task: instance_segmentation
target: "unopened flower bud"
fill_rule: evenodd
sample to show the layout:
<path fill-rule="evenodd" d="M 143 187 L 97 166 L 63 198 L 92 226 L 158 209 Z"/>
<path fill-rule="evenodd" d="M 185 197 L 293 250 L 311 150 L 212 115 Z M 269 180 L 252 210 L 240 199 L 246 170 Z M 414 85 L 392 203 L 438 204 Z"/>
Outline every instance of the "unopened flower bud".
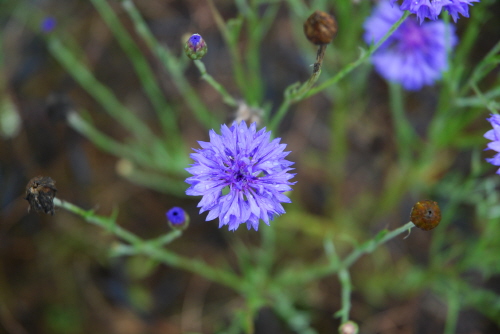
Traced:
<path fill-rule="evenodd" d="M 317 10 L 311 15 L 308 18 L 304 24 L 304 32 L 307 38 L 313 43 L 317 45 L 328 44 L 333 40 L 337 33 L 337 23 L 334 17 L 328 13 Z"/>
<path fill-rule="evenodd" d="M 417 227 L 423 230 L 428 231 L 436 227 L 440 223 L 441 219 L 441 214 L 440 209 L 437 202 L 430 200 L 423 200 L 425 201 L 420 201 L 415 204 L 412 209 L 410 219 Z"/>
<path fill-rule="evenodd" d="M 53 31 L 56 27 L 57 26 L 57 22 L 55 18 L 50 16 L 48 16 L 43 19 L 40 25 L 41 30 L 45 33 L 49 33 Z"/>
<path fill-rule="evenodd" d="M 339 334 L 358 334 L 359 330 L 359 328 L 357 324 L 355 322 L 351 321 L 348 321 L 344 323 L 339 327 Z"/>
<path fill-rule="evenodd" d="M 189 223 L 189 217 L 188 215 L 182 208 L 178 207 L 172 207 L 166 214 L 167 219 L 170 226 L 174 229 L 184 229 L 188 227 Z"/>
<path fill-rule="evenodd" d="M 193 34 L 188 40 L 185 44 L 185 45 L 184 49 L 186 54 L 190 59 L 195 60 L 201 59 L 207 52 L 208 48 L 206 43 L 202 37 L 198 34 Z"/>
<path fill-rule="evenodd" d="M 37 212 L 45 212 L 43 213 L 54 215 L 54 205 L 53 200 L 56 194 L 57 190 L 55 186 L 55 181 L 48 177 L 37 176 L 31 179 L 28 183 L 26 189 L 26 195 L 25 199 L 29 202 L 28 212 L 32 209 Z"/>

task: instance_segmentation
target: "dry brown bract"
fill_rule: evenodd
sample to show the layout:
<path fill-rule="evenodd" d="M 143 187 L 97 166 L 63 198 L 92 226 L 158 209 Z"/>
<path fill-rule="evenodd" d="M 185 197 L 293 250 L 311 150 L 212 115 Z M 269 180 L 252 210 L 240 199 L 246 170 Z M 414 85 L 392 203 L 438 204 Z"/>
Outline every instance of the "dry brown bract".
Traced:
<path fill-rule="evenodd" d="M 26 195 L 25 199 L 29 202 L 28 212 L 32 209 L 37 212 L 45 212 L 43 213 L 54 215 L 54 205 L 53 200 L 56 194 L 57 190 L 55 186 L 55 181 L 48 177 L 37 176 L 31 179 L 28 183 L 26 190 Z"/>

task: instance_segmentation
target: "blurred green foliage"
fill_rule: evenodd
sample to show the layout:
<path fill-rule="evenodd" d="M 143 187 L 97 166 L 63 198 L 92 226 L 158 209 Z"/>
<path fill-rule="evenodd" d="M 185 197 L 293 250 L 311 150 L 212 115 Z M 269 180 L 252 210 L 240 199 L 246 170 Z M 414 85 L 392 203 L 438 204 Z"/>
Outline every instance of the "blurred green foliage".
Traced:
<path fill-rule="evenodd" d="M 471 16 L 458 21 L 460 43 L 450 59 L 451 65 L 441 83 L 417 93 L 406 93 L 396 84 L 385 85 L 374 75 L 367 59 L 376 47 L 362 43 L 363 23 L 374 5 L 367 1 L 305 1 L 237 0 L 233 3 L 210 1 L 195 5 L 213 20 L 211 35 L 205 36 L 210 52 L 193 66 L 182 52 L 181 35 L 177 46 L 160 42 L 140 9 L 149 5 L 128 0 L 116 1 L 92 0 L 93 10 L 118 44 L 127 63 L 120 71 L 134 72 L 139 87 L 155 117 L 138 109 L 113 89 L 96 68 L 70 19 L 57 12 L 58 26 L 53 33 L 38 33 L 39 23 L 49 12 L 27 1 L 1 4 L 3 20 L 35 31 L 65 74 L 69 75 L 94 102 L 96 110 L 77 105 L 67 113 L 67 124 L 104 151 L 118 158 L 116 172 L 130 181 L 195 206 L 197 200 L 184 200 L 190 145 L 207 138 L 207 131 L 234 117 L 233 110 L 243 105 L 263 112 L 262 127 L 267 125 L 290 146 L 299 181 L 292 194 L 293 204 L 286 206 L 287 214 L 262 227 L 256 237 L 241 229 L 236 234 L 222 233 L 224 247 L 215 252 L 202 249 L 208 245 L 190 234 L 192 229 L 142 237 L 119 224 L 118 210 L 108 217 L 64 202 L 64 192 L 56 203 L 99 227 L 58 226 L 37 236 L 35 258 L 54 267 L 42 269 L 57 288 L 52 297 L 47 294 L 37 332 L 56 333 L 83 333 L 95 328 L 90 322 L 92 310 L 111 312 L 106 302 L 122 298 L 135 315 L 152 314 L 158 299 L 172 297 L 177 305 L 166 321 L 176 323 L 182 300 L 187 305 L 190 296 L 201 304 L 185 312 L 203 310 L 202 332 L 246 333 L 271 331 L 273 322 L 258 323 L 267 308 L 279 319 L 279 332 L 322 333 L 350 319 L 358 323 L 363 333 L 396 332 L 381 325 L 384 310 L 402 308 L 400 316 L 393 319 L 417 332 L 472 333 L 468 326 L 487 326 L 489 333 L 500 328 L 499 264 L 500 210 L 498 195 L 500 178 L 482 157 L 487 113 L 498 113 L 500 90 L 500 35 L 493 12 L 499 6 L 492 0 L 484 0 L 470 8 Z M 303 36 L 302 24 L 314 9 L 335 13 L 340 31 L 327 50 L 321 74 L 313 88 L 307 85 L 308 64 L 313 62 L 316 51 Z M 164 297 L 151 289 L 149 280 L 159 279 L 160 263 L 192 273 L 225 288 L 207 301 L 189 295 L 195 283 L 168 282 L 183 293 L 163 289 Z M 443 218 L 438 228 L 426 233 L 415 229 L 403 240 L 410 225 L 404 225 L 413 203 L 426 197 L 440 202 Z M 91 282 L 97 274 L 87 272 L 88 263 L 96 262 L 110 272 L 119 261 L 124 261 L 125 296 L 101 296 Z M 16 289 L 2 292 L 2 323 L 8 332 L 8 319 L 19 316 L 15 311 Z M 10 105 L 7 80 L 1 81 L 0 105 Z M 416 313 L 433 316 L 435 324 L 406 314 L 413 301 L 419 305 L 409 309 Z M 130 333 L 162 331 L 155 327 L 130 326 Z M 292 62 L 298 74 L 287 75 L 279 63 Z M 190 78 L 193 67 L 208 86 L 201 86 Z M 99 325 L 99 332 L 119 332 L 119 326 Z M 277 59 L 267 59 L 266 48 L 280 53 Z M 482 316 L 479 322 L 464 315 L 471 310 Z M 222 67 L 213 58 L 220 58 L 229 72 L 217 73 Z M 284 83 L 280 77 L 303 81 L 305 86 L 291 82 Z M 103 126 L 101 111 L 105 112 L 110 127 Z M 14 286 L 3 277 L 2 290 Z M 0 119 L 5 119 L 10 110 L 1 109 Z M 115 126 L 124 130 L 119 137 L 112 130 Z M 183 325 L 165 328 L 178 333 Z M 4 32 L 3 55 L 9 34 Z M 135 317 L 127 314 L 123 317 L 135 323 Z M 31 321 L 17 320 L 26 327 Z M 212 230 L 217 223 L 207 223 Z"/>

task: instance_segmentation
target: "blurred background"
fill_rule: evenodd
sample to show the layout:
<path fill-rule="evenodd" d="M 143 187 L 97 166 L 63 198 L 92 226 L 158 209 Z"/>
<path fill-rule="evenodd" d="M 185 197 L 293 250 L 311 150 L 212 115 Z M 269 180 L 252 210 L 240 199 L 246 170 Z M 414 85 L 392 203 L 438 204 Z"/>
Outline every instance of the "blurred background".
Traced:
<path fill-rule="evenodd" d="M 0 91 L 2 139 L 0 143 L 0 332 L 12 334 L 37 333 L 224 333 L 238 309 L 243 308 L 243 296 L 198 276 L 140 257 L 109 257 L 109 250 L 116 238 L 61 208 L 52 216 L 27 211 L 28 203 L 24 200 L 26 183 L 37 174 L 54 178 L 58 197 L 107 217 L 118 208 L 118 224 L 146 239 L 169 232 L 164 213 L 173 206 L 183 207 L 191 216 L 191 225 L 182 238 L 167 246 L 174 251 L 216 265 L 223 259 L 237 269 L 236 240 L 251 248 L 260 244 L 260 231 L 218 229 L 218 221 L 205 222 L 205 214 L 199 215 L 196 206 L 199 200 L 165 189 L 157 178 L 127 179 L 127 160 L 105 152 L 66 123 L 66 115 L 73 111 L 90 114 L 95 127 L 119 143 L 133 139 L 75 79 L 48 48 L 50 38 L 57 38 L 66 45 L 77 45 L 93 75 L 157 134 L 163 135 L 153 107 L 127 55 L 92 2 L 79 0 L 0 1 Z M 333 232 L 340 255 L 384 229 L 393 229 L 407 222 L 414 202 L 427 198 L 439 201 L 443 211 L 443 226 L 431 233 L 414 229 L 408 239 L 397 238 L 355 264 L 351 272 L 353 287 L 351 319 L 361 324 L 361 333 L 443 333 L 450 308 L 457 308 L 456 333 L 500 333 L 500 278 L 498 217 L 489 215 L 496 203 L 497 175 L 483 160 L 491 153 L 484 153 L 487 109 L 477 105 L 471 107 L 468 125 L 426 159 L 420 159 L 417 167 L 400 165 L 388 98 L 388 87 L 367 62 L 334 87 L 292 106 L 275 135 L 286 143 L 297 174 L 287 213 L 272 223 L 276 229 L 278 269 L 291 264 L 313 262 L 322 256 L 325 231 Z M 302 34 L 302 23 L 316 8 L 335 14 L 340 29 L 337 37 L 327 50 L 321 79 L 329 78 L 361 54 L 363 22 L 375 4 L 370 1 L 233 1 L 214 0 L 213 4 L 224 22 L 242 18 L 242 32 L 237 44 L 244 63 L 257 56 L 261 86 L 255 86 L 255 101 L 235 83 L 233 61 L 209 1 L 181 0 L 134 1 L 154 36 L 178 58 L 185 77 L 218 124 L 233 121 L 237 109 L 226 105 L 218 93 L 200 77 L 199 71 L 183 54 L 183 45 L 190 33 L 201 33 L 210 50 L 203 60 L 208 72 L 240 101 L 273 113 L 282 101 L 284 89 L 294 82 L 308 80 L 317 51 Z M 147 60 L 170 107 L 178 112 L 178 128 L 187 148 L 183 162 L 199 140 L 208 141 L 208 127 L 197 119 L 175 81 L 139 35 L 119 1 L 107 1 Z M 335 333 L 340 323 L 333 315 L 341 306 L 340 286 L 335 275 L 290 292 L 296 308 L 308 314 L 317 333 Z M 472 46 L 463 57 L 462 71 L 470 72 L 500 39 L 500 2 L 484 1 L 470 8 L 471 18 L 460 18 L 456 29 L 461 39 L 471 26 L 475 27 Z M 404 95 L 408 120 L 424 139 L 444 91 L 440 85 Z M 254 320 L 255 333 L 295 333 L 269 306 L 260 310 Z M 249 43 L 248 12 L 252 8 L 257 20 L 272 6 L 277 11 L 258 48 Z M 498 68 L 487 75 L 481 87 L 485 89 L 498 85 Z M 473 174 L 473 162 L 482 166 Z M 467 117 L 458 111 L 450 117 Z M 183 181 L 181 172 L 172 178 Z"/>

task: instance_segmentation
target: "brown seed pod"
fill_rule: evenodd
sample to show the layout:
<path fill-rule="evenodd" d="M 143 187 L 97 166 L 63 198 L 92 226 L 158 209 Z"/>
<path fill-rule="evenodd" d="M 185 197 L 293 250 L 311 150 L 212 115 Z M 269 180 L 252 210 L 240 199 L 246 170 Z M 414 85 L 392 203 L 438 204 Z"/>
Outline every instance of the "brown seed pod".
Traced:
<path fill-rule="evenodd" d="M 428 231 L 436 227 L 440 223 L 441 219 L 441 214 L 440 209 L 437 202 L 430 200 L 424 200 L 418 202 L 413 206 L 410 217 L 411 221 L 419 228 L 423 230 Z"/>
<path fill-rule="evenodd" d="M 54 205 L 53 200 L 56 194 L 57 190 L 55 187 L 55 181 L 48 177 L 37 176 L 31 179 L 28 183 L 26 189 L 26 195 L 25 199 L 29 202 L 28 212 L 32 209 L 37 212 L 45 212 L 43 213 L 54 215 Z"/>
<path fill-rule="evenodd" d="M 334 17 L 328 13 L 317 10 L 311 15 L 308 18 L 304 24 L 304 32 L 307 38 L 313 43 L 317 45 L 329 44 L 337 34 L 337 23 Z"/>

